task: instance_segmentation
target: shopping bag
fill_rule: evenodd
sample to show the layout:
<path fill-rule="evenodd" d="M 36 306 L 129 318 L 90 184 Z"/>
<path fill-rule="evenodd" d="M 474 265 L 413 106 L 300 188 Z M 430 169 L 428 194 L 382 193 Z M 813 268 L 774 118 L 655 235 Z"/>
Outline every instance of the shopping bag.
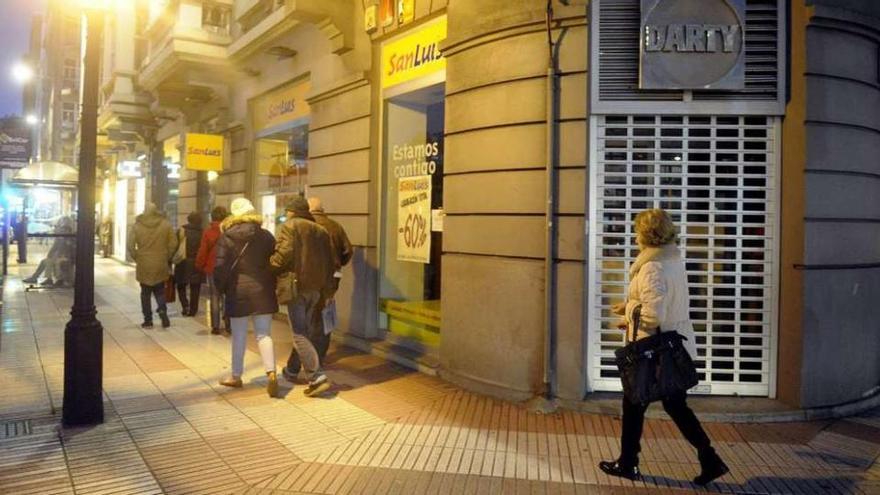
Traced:
<path fill-rule="evenodd" d="M 330 299 L 322 310 L 323 327 L 325 335 L 329 335 L 336 328 L 338 321 L 335 299 Z"/>
<path fill-rule="evenodd" d="M 647 404 L 683 393 L 698 384 L 698 373 L 691 357 L 682 343 L 686 338 L 675 331 L 663 331 L 658 327 L 655 334 L 643 339 L 634 340 L 639 327 L 640 307 L 633 311 L 632 335 L 627 345 L 615 351 L 615 361 L 619 371 L 624 394 L 632 404 Z"/>
<path fill-rule="evenodd" d="M 174 280 L 173 276 L 169 276 L 169 278 L 165 280 L 164 291 L 165 299 L 166 303 L 172 303 L 176 301 L 176 289 Z"/>

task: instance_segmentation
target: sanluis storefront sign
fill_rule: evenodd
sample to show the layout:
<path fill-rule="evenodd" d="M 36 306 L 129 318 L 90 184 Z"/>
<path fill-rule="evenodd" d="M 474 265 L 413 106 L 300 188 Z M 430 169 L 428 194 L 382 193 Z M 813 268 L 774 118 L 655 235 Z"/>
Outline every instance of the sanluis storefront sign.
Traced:
<path fill-rule="evenodd" d="M 440 49 L 440 44 L 447 36 L 447 21 L 445 15 L 420 27 L 405 36 L 386 43 L 382 48 L 382 69 L 381 80 L 383 89 L 387 88 L 444 70 L 446 66 L 446 61 Z"/>
<path fill-rule="evenodd" d="M 27 166 L 31 157 L 31 128 L 23 123 L 16 122 L 8 123 L 0 128 L 0 168 L 23 168 Z"/>
<path fill-rule="evenodd" d="M 744 88 L 745 72 L 744 35 L 745 29 L 745 0 L 641 0 L 640 69 L 640 89 L 680 89 L 685 90 L 714 89 L 737 90 Z"/>
<path fill-rule="evenodd" d="M 281 126 L 309 115 L 310 109 L 306 99 L 307 95 L 311 88 L 310 82 L 305 80 L 268 93 L 255 99 L 253 104 L 254 128 L 258 131 Z"/>
<path fill-rule="evenodd" d="M 188 170 L 205 171 L 223 171 L 223 163 L 224 139 L 222 135 L 199 134 L 189 133 L 185 135 L 185 148 L 184 165 Z"/>

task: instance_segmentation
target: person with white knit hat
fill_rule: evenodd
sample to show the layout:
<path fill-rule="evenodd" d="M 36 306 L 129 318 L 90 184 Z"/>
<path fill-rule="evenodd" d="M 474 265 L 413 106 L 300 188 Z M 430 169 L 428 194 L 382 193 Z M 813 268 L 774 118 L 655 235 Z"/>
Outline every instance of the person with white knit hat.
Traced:
<path fill-rule="evenodd" d="M 214 280 L 219 289 L 225 293 L 225 311 L 230 320 L 232 339 L 232 374 L 219 382 L 222 386 L 242 387 L 243 361 L 249 320 L 252 320 L 260 353 L 268 380 L 267 391 L 270 397 L 276 397 L 278 388 L 275 367 L 274 345 L 271 336 L 272 315 L 279 310 L 275 292 L 276 278 L 270 267 L 270 258 L 275 249 L 275 240 L 271 233 L 261 227 L 262 219 L 247 198 L 238 198 L 233 201 L 230 208 L 232 214 L 221 223 L 222 234 L 217 243 L 217 252 L 214 270 Z"/>

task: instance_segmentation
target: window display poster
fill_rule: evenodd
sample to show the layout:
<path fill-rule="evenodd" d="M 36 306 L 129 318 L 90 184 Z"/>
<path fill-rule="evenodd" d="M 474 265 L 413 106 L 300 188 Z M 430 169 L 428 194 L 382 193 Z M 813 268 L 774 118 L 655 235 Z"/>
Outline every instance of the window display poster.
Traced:
<path fill-rule="evenodd" d="M 430 175 L 412 177 L 400 178 L 398 182 L 398 199 L 399 203 L 398 222 L 397 260 L 430 264 L 431 240 L 431 215 L 432 181 Z"/>
<path fill-rule="evenodd" d="M 398 0 L 398 23 L 402 25 L 409 23 L 413 21 L 415 16 L 415 0 Z"/>
<path fill-rule="evenodd" d="M 395 14 L 396 0 L 381 0 L 380 9 L 380 22 L 383 27 L 387 27 L 393 24 L 395 19 Z"/>
<path fill-rule="evenodd" d="M 262 175 L 277 176 L 285 176 L 290 174 L 288 159 L 288 142 L 284 140 L 259 139 L 256 146 L 257 166 L 258 174 Z"/>

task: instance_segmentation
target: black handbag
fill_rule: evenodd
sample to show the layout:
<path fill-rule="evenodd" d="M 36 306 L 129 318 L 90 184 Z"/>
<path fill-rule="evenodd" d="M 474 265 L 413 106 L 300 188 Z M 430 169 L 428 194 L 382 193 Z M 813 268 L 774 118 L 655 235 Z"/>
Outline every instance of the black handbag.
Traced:
<path fill-rule="evenodd" d="M 640 340 L 634 340 L 639 327 L 640 309 L 634 311 L 633 338 L 626 346 L 615 351 L 615 360 L 620 373 L 624 394 L 632 404 L 647 404 L 685 392 L 699 383 L 697 371 L 692 359 L 682 344 L 686 338 L 675 331 L 662 331 L 659 327 L 654 335 Z"/>

